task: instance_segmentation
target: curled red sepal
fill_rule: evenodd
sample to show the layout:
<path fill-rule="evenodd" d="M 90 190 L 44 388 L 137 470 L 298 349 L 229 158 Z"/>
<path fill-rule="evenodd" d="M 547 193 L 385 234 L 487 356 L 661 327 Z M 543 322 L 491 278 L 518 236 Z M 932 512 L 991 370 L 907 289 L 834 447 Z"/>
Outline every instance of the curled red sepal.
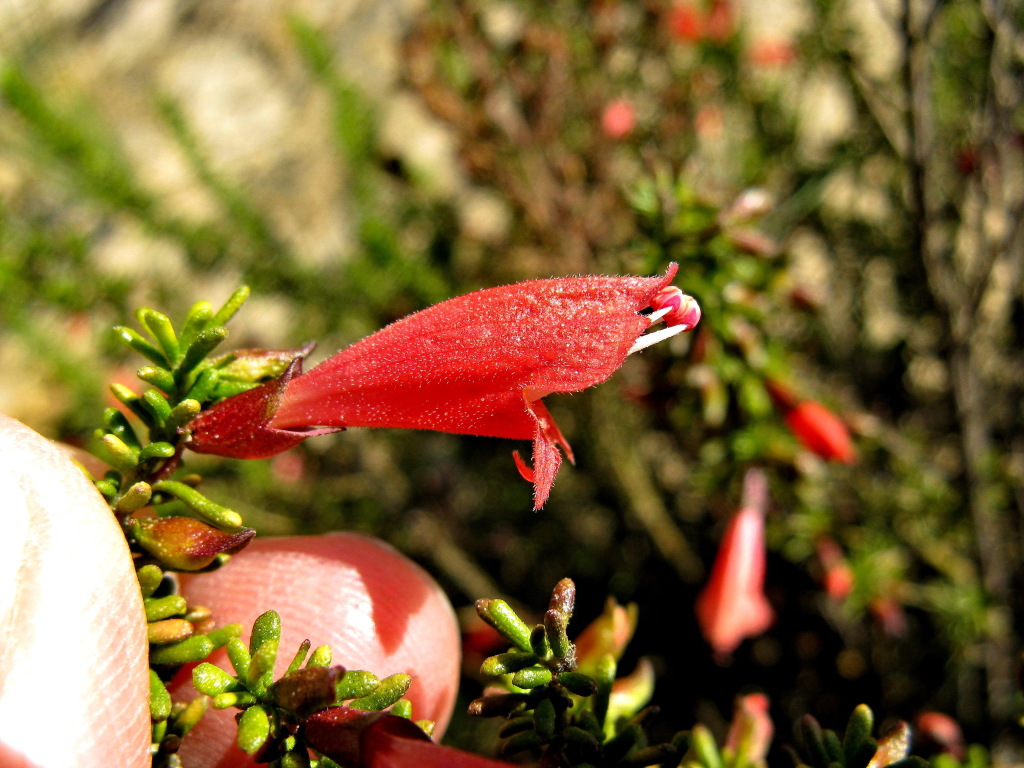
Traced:
<path fill-rule="evenodd" d="M 291 448 L 311 436 L 339 431 L 344 427 L 283 429 L 269 426 L 277 410 L 289 381 L 301 373 L 302 357 L 296 357 L 280 377 L 242 393 L 226 399 L 207 409 L 182 429 L 187 433 L 186 444 L 192 451 L 235 458 L 250 459 L 268 458 Z"/>
<path fill-rule="evenodd" d="M 411 765 L 424 768 L 508 768 L 508 764 L 435 744 L 419 727 L 409 720 L 381 712 L 369 712 L 338 706 L 317 712 L 304 721 L 303 732 L 307 744 L 325 756 L 350 768 L 406 768 Z"/>

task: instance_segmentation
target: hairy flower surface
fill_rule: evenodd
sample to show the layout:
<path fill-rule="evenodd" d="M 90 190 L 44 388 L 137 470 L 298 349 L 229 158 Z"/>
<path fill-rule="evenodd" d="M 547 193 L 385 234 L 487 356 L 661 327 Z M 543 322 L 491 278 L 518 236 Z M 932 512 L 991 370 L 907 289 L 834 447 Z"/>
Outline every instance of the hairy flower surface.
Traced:
<path fill-rule="evenodd" d="M 664 277 L 572 277 L 530 281 L 466 294 L 417 312 L 346 348 L 307 373 L 288 372 L 284 377 L 214 406 L 190 424 L 190 445 L 194 450 L 246 458 L 269 457 L 306 438 L 314 428 L 385 427 L 421 429 L 533 441 L 533 468 L 515 456 L 521 474 L 535 483 L 535 508 L 544 505 L 561 461 L 560 447 L 572 462 L 572 451 L 541 399 L 552 392 L 576 392 L 605 381 L 631 353 L 696 325 L 701 313 L 695 300 L 669 285 L 678 268 L 673 263 Z M 643 332 L 662 319 L 667 327 L 642 337 Z"/>

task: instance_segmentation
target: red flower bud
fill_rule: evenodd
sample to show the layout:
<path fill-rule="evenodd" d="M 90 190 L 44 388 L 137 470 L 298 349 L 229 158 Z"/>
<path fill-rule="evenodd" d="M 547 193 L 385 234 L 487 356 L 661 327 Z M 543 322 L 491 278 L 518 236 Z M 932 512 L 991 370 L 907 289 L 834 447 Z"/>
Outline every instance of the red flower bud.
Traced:
<path fill-rule="evenodd" d="M 846 426 L 834 413 L 818 402 L 806 401 L 798 404 L 786 414 L 785 419 L 790 429 L 806 448 L 825 459 L 849 464 L 856 461 L 857 455 Z"/>
<path fill-rule="evenodd" d="M 617 99 L 608 103 L 602 112 L 601 121 L 602 131 L 607 138 L 617 141 L 627 138 L 634 130 L 636 126 L 636 116 L 633 106 L 626 99 Z"/>

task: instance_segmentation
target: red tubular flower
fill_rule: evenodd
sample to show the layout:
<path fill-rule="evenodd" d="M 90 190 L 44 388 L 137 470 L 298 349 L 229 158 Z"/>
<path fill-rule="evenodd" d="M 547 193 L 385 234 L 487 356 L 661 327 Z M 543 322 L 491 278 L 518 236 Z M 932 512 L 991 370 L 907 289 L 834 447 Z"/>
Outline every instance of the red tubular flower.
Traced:
<path fill-rule="evenodd" d="M 191 449 L 242 458 L 263 458 L 280 452 L 311 435 L 310 429 L 360 426 L 422 429 L 533 441 L 533 468 L 516 458 L 521 474 L 535 484 L 535 509 L 544 505 L 561 461 L 560 446 L 572 462 L 571 449 L 541 400 L 552 392 L 575 392 L 605 381 L 623 362 L 628 354 L 696 325 L 701 314 L 697 302 L 669 284 L 678 269 L 673 263 L 664 277 L 576 277 L 531 281 L 469 293 L 417 312 L 348 347 L 304 375 L 292 369 L 281 378 L 218 404 L 189 424 Z M 641 336 L 655 321 L 664 319 L 667 328 Z"/>
<path fill-rule="evenodd" d="M 744 639 L 764 632 L 774 622 L 774 613 L 763 593 L 766 563 L 765 524 L 765 509 L 767 501 L 767 480 L 759 470 L 749 470 L 745 478 L 743 504 L 730 521 L 719 549 L 709 581 L 697 600 L 696 613 L 702 633 L 718 657 L 725 657 L 732 653 Z"/>
<path fill-rule="evenodd" d="M 303 733 L 308 744 L 326 756 L 353 768 L 406 768 L 411 765 L 426 768 L 508 768 L 508 764 L 436 744 L 417 726 L 409 720 L 379 712 L 367 712 L 340 706 L 323 710 L 307 718 L 303 726 Z"/>
<path fill-rule="evenodd" d="M 801 401 L 786 387 L 774 381 L 765 381 L 766 386 L 773 400 L 782 412 L 791 432 L 810 451 L 827 460 L 850 464 L 857 460 L 857 453 L 847 428 L 839 417 L 823 405 L 814 401 Z"/>
<path fill-rule="evenodd" d="M 806 448 L 825 459 L 848 464 L 856 461 L 857 454 L 845 424 L 831 411 L 819 403 L 812 401 L 805 401 L 798 404 L 786 414 L 785 419 L 790 429 Z"/>

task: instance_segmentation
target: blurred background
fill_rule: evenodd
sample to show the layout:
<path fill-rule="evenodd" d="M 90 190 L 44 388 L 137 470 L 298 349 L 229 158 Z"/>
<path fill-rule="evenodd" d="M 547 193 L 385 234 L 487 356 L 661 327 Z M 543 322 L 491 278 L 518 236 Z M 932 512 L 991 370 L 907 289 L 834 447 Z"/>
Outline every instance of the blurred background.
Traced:
<path fill-rule="evenodd" d="M 657 668 L 658 723 L 669 733 L 702 720 L 721 734 L 737 693 L 767 691 L 782 741 L 804 712 L 839 728 L 855 704 L 868 702 L 881 720 L 945 711 L 1001 762 L 1019 760 L 1024 348 L 1024 10 L 1004 0 L 592 0 L 300 0 L 0 0 L 0 409 L 54 438 L 86 444 L 108 404 L 107 382 L 133 383 L 135 366 L 109 330 L 147 304 L 179 321 L 195 300 L 222 301 L 242 282 L 255 294 L 232 325 L 231 347 L 291 347 L 315 339 L 314 362 L 411 311 L 462 292 L 523 279 L 588 273 L 649 275 L 679 261 L 678 284 L 704 306 L 702 327 L 629 359 L 611 381 L 593 390 L 546 400 L 577 456 L 561 473 L 545 510 L 531 511 L 531 487 L 514 470 L 508 441 L 418 432 L 355 430 L 313 440 L 269 462 L 190 460 L 212 498 L 232 503 L 263 535 L 355 529 L 385 538 L 428 568 L 459 607 L 498 595 L 539 612 L 558 578 L 578 583 L 576 631 L 599 614 L 608 596 L 639 605 L 640 627 L 622 668 L 647 655 Z M 750 466 L 769 476 L 767 594 L 778 616 L 773 628 L 717 659 L 697 628 L 693 608 Z M 784 416 L 804 401 L 818 401 L 847 425 L 857 457 L 817 449 Z M 488 744 L 495 724 L 457 721 L 449 738 L 460 745 Z M 479 694 L 479 682 L 466 680 L 466 701 Z"/>

